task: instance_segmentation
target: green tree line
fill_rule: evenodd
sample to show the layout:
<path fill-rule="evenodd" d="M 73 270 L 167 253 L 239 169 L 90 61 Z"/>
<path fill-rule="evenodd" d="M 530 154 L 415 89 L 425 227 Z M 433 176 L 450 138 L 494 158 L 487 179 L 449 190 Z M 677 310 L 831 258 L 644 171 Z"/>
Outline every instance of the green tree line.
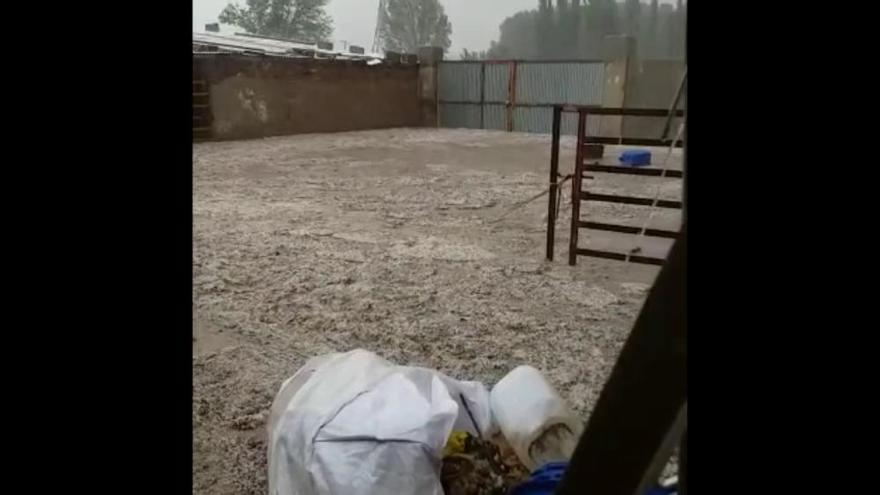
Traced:
<path fill-rule="evenodd" d="M 333 35 L 332 20 L 325 10 L 329 0 L 246 0 L 244 5 L 233 3 L 228 4 L 219 15 L 219 22 L 237 26 L 248 33 L 307 42 L 328 41 Z M 379 4 L 376 46 L 381 49 L 415 54 L 421 46 L 438 46 L 448 50 L 451 43 L 452 26 L 440 0 L 384 0 Z"/>
<path fill-rule="evenodd" d="M 329 40 L 333 31 L 331 17 L 324 10 L 329 0 L 246 0 L 245 6 L 229 3 L 218 16 L 221 23 L 235 25 L 252 34 L 271 36 L 308 42 Z"/>
<path fill-rule="evenodd" d="M 630 35 L 637 39 L 640 58 L 645 59 L 684 59 L 686 5 L 682 0 L 677 0 L 675 5 L 662 3 L 656 0 L 644 4 L 638 0 L 627 0 L 620 2 L 608 0 L 538 0 L 537 9 L 519 12 L 503 21 L 500 27 L 500 39 L 494 42 L 486 53 L 467 52 L 468 58 L 513 59 L 596 59 L 602 58 L 604 38 L 611 35 Z"/>

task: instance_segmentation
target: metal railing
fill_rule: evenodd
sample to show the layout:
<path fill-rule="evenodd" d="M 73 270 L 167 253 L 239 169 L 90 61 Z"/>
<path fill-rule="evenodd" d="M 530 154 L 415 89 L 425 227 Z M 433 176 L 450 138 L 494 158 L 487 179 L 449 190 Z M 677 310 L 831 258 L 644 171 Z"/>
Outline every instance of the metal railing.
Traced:
<path fill-rule="evenodd" d="M 608 116 L 665 117 L 671 113 L 669 109 L 640 109 L 606 108 L 587 106 L 556 105 L 553 111 L 546 258 L 552 261 L 554 256 L 555 226 L 557 215 L 557 199 L 559 183 L 559 153 L 560 131 L 563 112 L 576 112 L 578 116 L 578 127 L 575 169 L 572 178 L 572 209 L 569 252 L 569 265 L 576 265 L 577 255 L 655 265 L 663 265 L 665 259 L 635 254 L 580 248 L 578 242 L 580 229 L 587 229 L 671 239 L 678 238 L 677 232 L 661 229 L 643 228 L 632 226 L 581 220 L 581 202 L 592 201 L 676 209 L 683 209 L 682 201 L 594 193 L 583 190 L 584 172 L 618 174 L 647 177 L 684 178 L 682 170 L 651 168 L 637 168 L 587 163 L 584 154 L 585 146 L 596 143 L 615 144 L 631 144 L 651 146 L 669 146 L 671 142 L 659 139 L 638 139 L 597 137 L 589 135 L 586 124 L 589 115 Z M 675 110 L 672 114 L 677 117 L 683 117 L 683 110 Z M 675 146 L 681 147 L 683 142 L 674 142 Z"/>

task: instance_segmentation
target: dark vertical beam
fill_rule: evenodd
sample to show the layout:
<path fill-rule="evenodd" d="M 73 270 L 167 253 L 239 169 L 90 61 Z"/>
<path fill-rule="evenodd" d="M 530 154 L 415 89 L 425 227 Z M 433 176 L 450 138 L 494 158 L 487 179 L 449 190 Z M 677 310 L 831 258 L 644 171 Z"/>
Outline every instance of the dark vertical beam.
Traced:
<path fill-rule="evenodd" d="M 559 151 L 561 128 L 562 106 L 554 106 L 553 112 L 551 152 L 550 173 L 550 182 L 548 206 L 548 224 L 547 229 L 546 260 L 553 261 L 554 254 L 556 211 L 556 200 L 558 192 L 558 173 Z"/>
<path fill-rule="evenodd" d="M 688 488 L 687 480 L 688 482 L 687 469 L 687 433 L 686 429 L 682 437 L 679 449 L 679 495 L 688 495 Z"/>
<path fill-rule="evenodd" d="M 687 109 L 688 107 L 688 86 L 685 84 L 682 96 L 683 100 L 682 106 L 684 111 L 684 128 L 682 137 L 683 149 L 683 162 L 682 171 L 684 175 L 682 197 L 682 223 L 687 224 L 687 213 L 688 185 L 687 175 L 688 151 L 687 143 L 688 127 Z M 687 12 L 685 9 L 685 18 L 684 22 L 685 26 L 684 54 L 685 74 L 687 73 L 688 61 L 688 47 Z"/>
<path fill-rule="evenodd" d="M 508 88 L 507 103 L 506 110 L 507 108 L 506 123 L 506 130 L 510 133 L 512 130 L 513 108 L 512 104 L 513 84 L 513 64 L 515 63 L 511 60 L 508 64 Z"/>
<path fill-rule="evenodd" d="M 508 103 L 507 128 L 508 132 L 512 132 L 515 128 L 514 119 L 514 112 L 516 105 L 516 101 L 517 97 L 516 93 L 517 75 L 518 62 L 514 60 L 509 62 L 509 76 L 508 99 Z"/>
<path fill-rule="evenodd" d="M 687 226 L 683 223 L 680 236 L 671 249 L 666 265 L 662 268 L 645 302 L 629 337 L 602 392 L 556 493 L 560 495 L 591 494 L 614 495 L 638 495 L 641 488 L 654 480 L 649 479 L 676 431 L 682 424 L 687 410 L 686 373 L 687 345 L 686 288 Z"/>
<path fill-rule="evenodd" d="M 679 491 L 680 495 L 688 495 L 688 468 L 687 429 L 685 429 L 679 449 Z M 687 113 L 685 113 L 684 120 L 684 128 L 682 140 L 684 144 L 683 153 L 683 173 L 687 170 L 688 158 L 687 136 L 688 124 Z M 687 178 L 687 174 L 684 174 L 682 204 L 683 202 L 682 215 L 682 219 L 683 225 L 687 223 L 688 188 Z M 685 11 L 685 51 L 684 58 L 686 71 L 688 58 L 687 51 L 688 43 L 687 24 L 687 11 Z M 683 108 L 687 110 L 688 96 L 687 85 L 683 92 Z"/>
<path fill-rule="evenodd" d="M 582 169 L 583 165 L 583 149 L 587 115 L 585 110 L 581 109 L 578 113 L 578 122 L 576 156 L 576 161 L 572 181 L 572 213 L 570 234 L 569 257 L 568 264 L 572 266 L 576 264 L 577 257 L 580 214 L 581 196 L 583 173 Z"/>
<path fill-rule="evenodd" d="M 480 129 L 485 129 L 484 117 L 485 103 L 485 87 L 486 67 L 486 63 L 481 63 L 480 91 Z"/>
<path fill-rule="evenodd" d="M 688 116 L 685 112 L 684 121 L 684 127 L 682 135 L 683 151 L 683 159 L 682 172 L 683 176 L 682 205 L 682 223 L 687 224 L 688 185 L 688 148 L 687 144 L 688 134 Z M 684 105 L 687 109 L 687 88 L 686 86 L 684 96 Z"/>

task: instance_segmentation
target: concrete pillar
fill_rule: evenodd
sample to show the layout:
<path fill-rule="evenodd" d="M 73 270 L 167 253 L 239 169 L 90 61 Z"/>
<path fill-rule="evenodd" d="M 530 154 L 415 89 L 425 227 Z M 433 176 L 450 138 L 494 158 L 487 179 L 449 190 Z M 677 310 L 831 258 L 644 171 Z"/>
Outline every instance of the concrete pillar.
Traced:
<path fill-rule="evenodd" d="M 439 127 L 439 65 L 443 58 L 444 49 L 437 47 L 423 47 L 419 49 L 419 92 L 418 97 L 420 102 L 421 124 L 424 127 Z"/>
<path fill-rule="evenodd" d="M 621 35 L 604 37 L 602 58 L 605 62 L 605 76 L 602 106 L 610 108 L 628 108 L 627 91 L 636 66 L 637 45 L 634 37 Z M 617 116 L 606 116 L 601 118 L 599 135 L 607 137 L 620 137 L 624 129 L 624 118 Z"/>
<path fill-rule="evenodd" d="M 668 109 L 673 102 L 684 73 L 684 62 L 673 60 L 655 60 L 653 61 L 640 61 L 635 69 L 630 72 L 626 92 L 626 102 L 628 108 L 653 108 Z M 624 117 L 624 136 L 634 138 L 650 138 L 657 139 L 662 135 L 665 119 L 661 118 L 639 117 Z M 680 119 L 674 119 L 671 128 L 671 137 L 675 136 Z"/>

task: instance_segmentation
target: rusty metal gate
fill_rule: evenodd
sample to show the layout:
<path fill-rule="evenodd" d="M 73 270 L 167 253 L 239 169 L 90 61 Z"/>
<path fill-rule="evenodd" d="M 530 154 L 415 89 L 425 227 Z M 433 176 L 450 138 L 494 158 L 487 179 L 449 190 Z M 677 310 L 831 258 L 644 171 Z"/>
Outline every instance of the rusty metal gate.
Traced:
<path fill-rule="evenodd" d="M 592 144 L 617 144 L 647 146 L 683 146 L 683 140 L 677 139 L 673 142 L 660 139 L 591 136 L 587 129 L 588 116 L 684 117 L 684 110 L 604 108 L 596 108 L 558 105 L 553 109 L 548 211 L 547 245 L 546 258 L 551 262 L 554 256 L 555 226 L 559 205 L 557 198 L 560 176 L 558 171 L 561 123 L 565 112 L 576 113 L 578 122 L 574 173 L 571 177 L 572 185 L 572 209 L 569 254 L 569 265 L 576 265 L 577 256 L 587 256 L 653 265 L 663 265 L 666 259 L 636 254 L 636 250 L 625 253 L 582 248 L 578 247 L 579 229 L 587 229 L 670 239 L 679 239 L 679 232 L 660 229 L 648 228 L 647 223 L 640 227 L 581 220 L 581 202 L 593 201 L 645 206 L 656 208 L 683 209 L 683 201 L 625 196 L 584 191 L 582 186 L 585 172 L 682 179 L 684 171 L 667 168 L 637 168 L 602 164 L 596 159 L 593 164 L 585 155 L 586 147 Z"/>
<path fill-rule="evenodd" d="M 583 105 L 601 105 L 604 82 L 604 63 L 600 61 L 448 61 L 440 63 L 439 80 L 440 127 L 451 128 L 491 129 L 551 134 L 553 107 L 560 104 Z M 575 135 L 577 131 L 577 116 L 567 114 L 562 123 L 562 134 Z M 598 129 L 598 118 L 590 119 L 587 124 L 589 129 Z"/>

